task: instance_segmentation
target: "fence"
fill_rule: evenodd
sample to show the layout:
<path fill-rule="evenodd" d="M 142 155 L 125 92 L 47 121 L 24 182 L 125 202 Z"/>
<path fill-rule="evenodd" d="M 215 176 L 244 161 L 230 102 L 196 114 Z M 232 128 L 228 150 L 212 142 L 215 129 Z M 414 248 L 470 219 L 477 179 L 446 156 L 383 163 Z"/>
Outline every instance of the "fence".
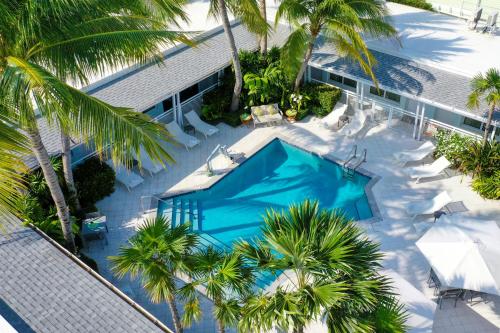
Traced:
<path fill-rule="evenodd" d="M 431 5 L 432 4 L 433 8 L 439 12 L 450 15 L 468 19 L 473 15 L 476 9 L 480 7 L 483 8 L 482 19 L 484 22 L 490 14 L 491 14 L 495 11 L 500 11 L 500 0 L 427 0 Z"/>

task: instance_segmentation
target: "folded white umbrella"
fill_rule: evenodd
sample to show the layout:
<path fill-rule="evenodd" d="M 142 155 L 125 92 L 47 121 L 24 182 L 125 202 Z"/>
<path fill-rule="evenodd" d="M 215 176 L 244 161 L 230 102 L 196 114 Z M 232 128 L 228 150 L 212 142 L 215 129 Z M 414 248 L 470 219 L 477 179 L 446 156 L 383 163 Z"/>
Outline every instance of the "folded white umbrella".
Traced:
<path fill-rule="evenodd" d="M 406 309 L 408 316 L 406 323 L 409 333 L 432 333 L 434 315 L 437 307 L 436 303 L 432 301 L 399 274 L 393 270 L 388 269 L 381 271 L 381 273 L 392 280 L 392 285 L 399 301 Z"/>
<path fill-rule="evenodd" d="M 482 221 L 461 215 L 442 216 L 435 225 L 430 229 L 417 241 L 416 245 L 426 258 L 438 277 L 442 285 L 454 288 L 459 288 L 500 295 L 500 229 L 495 221 Z"/>

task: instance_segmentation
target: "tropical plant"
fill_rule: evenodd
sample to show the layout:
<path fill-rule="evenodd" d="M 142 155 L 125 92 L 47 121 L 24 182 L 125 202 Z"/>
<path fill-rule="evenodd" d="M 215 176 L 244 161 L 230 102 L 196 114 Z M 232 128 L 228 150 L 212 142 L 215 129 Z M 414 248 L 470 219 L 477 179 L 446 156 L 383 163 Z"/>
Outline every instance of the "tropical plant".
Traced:
<path fill-rule="evenodd" d="M 485 74 L 479 73 L 471 79 L 471 85 L 472 91 L 468 98 L 467 106 L 470 110 L 474 108 L 479 109 L 481 104 L 481 99 L 484 95 L 484 100 L 489 108 L 487 119 L 485 126 L 483 140 L 484 145 L 488 141 L 493 115 L 497 107 L 500 108 L 500 70 L 495 68 L 489 68 Z"/>
<path fill-rule="evenodd" d="M 485 144 L 475 141 L 469 144 L 466 148 L 466 152 L 462 158 L 460 168 L 463 171 L 467 173 L 471 173 L 473 177 L 477 176 L 482 177 L 490 177 L 496 170 L 500 170 L 500 143 L 496 141 L 488 142 Z"/>
<path fill-rule="evenodd" d="M 262 75 L 251 73 L 245 74 L 244 79 L 245 84 L 244 88 L 248 90 L 249 107 L 255 105 L 259 102 L 262 103 L 266 103 L 274 96 L 279 95 L 279 91 L 282 87 L 281 86 L 282 79 L 283 77 L 281 69 L 270 64 L 264 71 Z"/>
<path fill-rule="evenodd" d="M 197 319 L 201 313 L 196 289 L 202 287 L 205 291 L 206 296 L 212 300 L 214 306 L 213 311 L 213 315 L 217 322 L 217 332 L 224 333 L 227 326 L 236 326 L 240 318 L 240 312 L 241 308 L 240 303 L 242 298 L 249 294 L 253 286 L 254 278 L 252 270 L 248 265 L 245 265 L 243 256 L 235 252 L 227 252 L 208 246 L 189 257 L 188 261 L 191 268 L 191 282 L 186 284 L 181 288 L 180 293 L 186 301 L 185 314 L 183 318 L 186 324 L 191 323 L 192 319 Z"/>
<path fill-rule="evenodd" d="M 484 176 L 479 176 L 473 180 L 472 184 L 472 188 L 477 192 L 484 198 L 496 200 L 500 200 L 500 169 L 497 169 L 492 175 L 488 177 Z"/>
<path fill-rule="evenodd" d="M 310 97 L 309 109 L 318 117 L 323 117 L 329 114 L 333 109 L 335 105 L 340 99 L 342 95 L 342 91 L 340 89 L 330 85 L 319 83 L 313 82 L 309 82 L 304 84 L 301 88 L 301 93 L 306 95 Z"/>
<path fill-rule="evenodd" d="M 23 174 L 27 169 L 22 158 L 26 156 L 29 151 L 26 137 L 22 134 L 14 129 L 12 124 L 2 113 L 2 101 L 0 97 L 0 189 L 0 218 L 12 214 L 19 216 L 21 213 L 18 203 L 22 196 L 22 191 L 26 190 Z"/>
<path fill-rule="evenodd" d="M 254 263 L 261 270 L 282 274 L 288 279 L 273 292 L 268 292 L 250 296 L 244 306 L 240 328 L 245 331 L 265 331 L 275 327 L 284 331 L 303 332 L 305 326 L 313 321 L 325 318 L 331 332 L 376 332 L 376 324 L 373 316 L 385 298 L 391 296 L 389 281 L 378 273 L 381 257 L 378 244 L 371 242 L 354 223 L 337 211 L 320 210 L 317 202 L 306 201 L 298 205 L 292 205 L 287 212 L 280 213 L 273 210 L 267 212 L 261 238 L 248 242 L 242 241 L 237 246 L 238 251 L 242 252 L 249 261 Z M 401 321 L 404 315 L 397 306 L 393 320 Z"/>
<path fill-rule="evenodd" d="M 289 36 L 283 48 L 284 63 L 288 65 L 290 75 L 295 77 L 294 90 L 298 91 L 308 63 L 311 58 L 316 40 L 321 34 L 325 41 L 333 44 L 339 54 L 352 58 L 359 64 L 363 71 L 370 75 L 375 83 L 377 82 L 372 70 L 375 60 L 365 43 L 362 36 L 387 37 L 392 37 L 396 35 L 396 31 L 387 21 L 387 10 L 384 2 L 375 0 L 285 0 L 280 3 L 275 20 L 276 24 L 283 18 L 295 27 L 293 32 Z"/>
<path fill-rule="evenodd" d="M 465 136 L 463 136 L 455 132 L 450 131 L 441 129 L 437 129 L 439 130 L 433 135 L 436 140 L 436 148 L 433 155 L 437 158 L 443 156 L 451 162 L 454 168 L 459 168 L 462 162 L 462 159 L 466 156 L 468 148 L 475 139 Z"/>
<path fill-rule="evenodd" d="M 66 83 L 86 84 L 91 76 L 102 75 L 111 69 L 132 64 L 149 62 L 164 46 L 176 41 L 186 41 L 185 35 L 164 29 L 166 25 L 147 17 L 151 12 L 149 3 L 142 0 L 128 1 L 69 0 L 57 2 L 14 0 L 1 3 L 0 7 L 2 22 L 0 29 L 2 48 L 0 56 L 0 102 L 2 114 L 25 132 L 30 146 L 42 170 L 57 209 L 58 218 L 61 222 L 67 248 L 74 253 L 75 247 L 68 207 L 55 173 L 50 164 L 49 155 L 42 141 L 37 121 L 37 115 L 43 116 L 51 127 L 58 126 L 64 135 L 74 135 L 86 143 L 92 142 L 97 149 L 104 152 L 110 143 L 121 143 L 111 147 L 109 153 L 116 162 L 125 162 L 132 151 L 139 152 L 141 145 L 154 160 L 169 160 L 170 156 L 157 142 L 160 137 L 166 138 L 168 133 L 158 124 L 152 123 L 148 117 L 127 108 L 114 107 L 86 94 Z M 164 4 L 165 10 L 182 13 L 178 2 L 158 0 L 150 3 Z M 69 159 L 65 158 L 66 169 Z M 69 155 L 65 150 L 65 157 Z"/>
<path fill-rule="evenodd" d="M 129 239 L 129 245 L 120 248 L 118 255 L 108 257 L 112 265 L 112 270 L 119 278 L 123 278 L 126 274 L 130 274 L 131 278 L 135 278 L 140 275 L 142 283 L 152 302 L 157 303 L 167 301 L 172 316 L 176 332 L 180 333 L 184 331 L 175 300 L 177 291 L 176 275 L 187 270 L 186 259 L 197 243 L 197 236 L 189 232 L 189 225 L 185 224 L 171 227 L 170 223 L 164 216 L 159 216 L 153 219 L 148 219 L 139 228 L 136 234 Z"/>
<path fill-rule="evenodd" d="M 267 32 L 268 26 L 267 22 L 261 16 L 256 0 L 210 0 L 210 6 L 209 15 L 217 19 L 221 19 L 224 31 L 230 47 L 235 79 L 235 83 L 230 106 L 230 112 L 236 112 L 239 107 L 239 101 L 243 84 L 243 80 L 241 66 L 238 55 L 238 51 L 236 45 L 228 16 L 228 11 L 241 20 L 250 31 L 261 35 Z"/>
<path fill-rule="evenodd" d="M 74 179 L 76 188 L 78 191 L 77 193 L 84 210 L 87 212 L 96 211 L 94 206 L 96 202 L 108 196 L 114 192 L 115 178 L 115 173 L 113 169 L 101 161 L 96 157 L 88 159 L 76 167 L 74 173 Z"/>
<path fill-rule="evenodd" d="M 296 93 L 292 93 L 289 97 L 289 102 L 292 109 L 297 111 L 299 114 L 303 112 L 303 108 L 305 108 L 310 98 L 309 96 Z"/>

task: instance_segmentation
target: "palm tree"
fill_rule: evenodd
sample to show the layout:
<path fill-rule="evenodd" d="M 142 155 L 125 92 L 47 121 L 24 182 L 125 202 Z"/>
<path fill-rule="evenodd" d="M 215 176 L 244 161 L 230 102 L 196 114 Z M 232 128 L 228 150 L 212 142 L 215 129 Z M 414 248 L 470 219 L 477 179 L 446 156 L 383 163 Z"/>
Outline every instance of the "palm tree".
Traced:
<path fill-rule="evenodd" d="M 166 45 L 170 45 L 174 41 L 186 41 L 185 35 L 161 29 L 159 22 L 137 14 L 140 9 L 147 13 L 147 7 L 143 1 L 124 1 L 72 0 L 55 3 L 47 2 L 30 2 L 26 0 L 16 0 L 3 3 L 0 7 L 2 22 L 0 26 L 0 41 L 2 51 L 0 55 L 0 96 L 5 116 L 25 132 L 30 146 L 44 174 L 61 222 L 67 248 L 74 253 L 75 248 L 68 207 L 56 175 L 50 164 L 49 155 L 41 139 L 37 121 L 38 116 L 45 117 L 51 126 L 59 126 L 65 135 L 73 134 L 86 143 L 92 141 L 97 150 L 107 153 L 105 149 L 112 143 L 109 153 L 116 162 L 128 164 L 132 151 L 139 153 L 141 144 L 152 158 L 159 161 L 172 159 L 157 141 L 168 136 L 166 132 L 159 124 L 152 123 L 149 117 L 127 108 L 111 106 L 72 87 L 67 82 L 86 83 L 92 75 L 103 75 L 107 70 L 136 63 L 146 63 Z M 172 1 L 174 8 L 180 2 Z M 69 161 L 65 158 L 66 170 Z"/>
<path fill-rule="evenodd" d="M 483 141 L 484 145 L 488 140 L 493 114 L 498 106 L 500 108 L 500 71 L 495 68 L 491 68 L 486 71 L 485 75 L 479 73 L 475 76 L 473 78 L 471 82 L 472 91 L 468 98 L 467 107 L 471 109 L 480 107 L 480 99 L 483 97 L 490 109 L 489 110 L 484 132 Z"/>
<path fill-rule="evenodd" d="M 267 54 L 267 44 L 268 40 L 267 31 L 260 35 L 259 41 L 260 53 L 263 55 Z M 260 14 L 263 19 L 263 20 L 267 22 L 266 4 L 266 0 L 259 0 L 259 6 Z"/>
<path fill-rule="evenodd" d="M 327 324 L 332 332 L 374 332 L 375 325 L 368 315 L 378 308 L 381 298 L 390 296 L 388 281 L 376 272 L 380 267 L 381 255 L 378 250 L 378 245 L 368 240 L 354 224 L 337 211 L 320 210 L 317 202 L 305 201 L 299 205 L 292 205 L 286 213 L 279 213 L 273 210 L 267 212 L 262 238 L 251 242 L 240 242 L 236 248 L 260 269 L 285 275 L 288 279 L 273 292 L 263 293 L 250 297 L 242 310 L 243 318 L 240 323 L 241 330 L 264 331 L 277 327 L 285 331 L 302 332 L 308 323 L 326 318 Z"/>
<path fill-rule="evenodd" d="M 238 52 L 232 31 L 228 15 L 228 11 L 241 20 L 250 31 L 255 33 L 260 36 L 267 31 L 268 27 L 267 23 L 263 20 L 256 2 L 256 0 L 211 0 L 210 5 L 209 15 L 217 19 L 221 19 L 224 31 L 229 44 L 235 77 L 235 82 L 230 109 L 231 113 L 237 111 L 239 107 L 239 100 L 243 84 L 243 80 L 240 62 L 238 56 Z"/>
<path fill-rule="evenodd" d="M 376 84 L 376 80 L 371 69 L 376 61 L 368 49 L 361 34 L 377 37 L 384 36 L 390 37 L 396 34 L 395 30 L 386 20 L 387 11 L 383 1 L 370 0 L 283 0 L 278 9 L 275 20 L 277 24 L 282 17 L 292 24 L 295 28 L 286 41 L 283 52 L 284 63 L 288 64 L 291 74 L 295 76 L 294 90 L 298 91 L 308 63 L 311 58 L 316 41 L 321 33 L 323 38 L 335 46 L 339 54 L 351 57 L 358 63 L 365 72 L 371 76 Z"/>
<path fill-rule="evenodd" d="M 188 283 L 181 288 L 180 293 L 186 300 L 187 310 L 184 319 L 186 323 L 190 323 L 193 317 L 196 320 L 200 312 L 196 289 L 202 287 L 205 291 L 206 296 L 212 300 L 214 307 L 213 314 L 217 322 L 217 332 L 224 333 L 227 326 L 236 326 L 240 317 L 240 299 L 249 293 L 253 285 L 253 276 L 251 268 L 244 265 L 244 261 L 242 255 L 234 252 L 225 252 L 210 246 L 193 254 L 189 259 L 189 265 L 191 269 L 192 282 Z"/>
<path fill-rule="evenodd" d="M 113 272 L 121 278 L 130 273 L 131 279 L 141 275 L 142 283 L 152 302 L 157 303 L 167 301 L 172 316 L 176 332 L 179 333 L 183 332 L 183 326 L 181 322 L 175 299 L 177 291 L 176 280 L 176 275 L 186 271 L 186 258 L 197 243 L 197 236 L 189 231 L 189 224 L 180 225 L 172 228 L 169 221 L 160 215 L 154 219 L 146 220 L 133 237 L 129 239 L 129 246 L 120 248 L 118 256 L 109 256 Z"/>

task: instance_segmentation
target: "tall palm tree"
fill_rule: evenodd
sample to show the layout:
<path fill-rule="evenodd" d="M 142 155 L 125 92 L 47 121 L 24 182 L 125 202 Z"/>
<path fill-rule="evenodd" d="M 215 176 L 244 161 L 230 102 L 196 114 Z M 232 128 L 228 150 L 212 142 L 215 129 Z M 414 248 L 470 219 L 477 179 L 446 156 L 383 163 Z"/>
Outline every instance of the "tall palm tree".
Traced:
<path fill-rule="evenodd" d="M 49 155 L 42 141 L 37 121 L 38 116 L 45 117 L 51 126 L 59 126 L 65 135 L 74 134 L 88 144 L 91 140 L 97 149 L 106 153 L 105 148 L 112 143 L 109 153 L 116 162 L 127 163 L 132 152 L 140 152 L 141 144 L 150 156 L 157 160 L 169 160 L 170 156 L 158 143 L 158 138 L 167 138 L 167 132 L 158 124 L 152 123 L 149 117 L 127 108 L 111 106 L 72 87 L 66 82 L 87 83 L 89 77 L 103 74 L 111 69 L 137 63 L 151 62 L 151 56 L 159 54 L 161 48 L 175 41 L 186 41 L 185 35 L 159 28 L 161 24 L 145 16 L 137 15 L 138 8 L 142 8 L 147 14 L 147 7 L 143 1 L 114 0 L 110 1 L 86 0 L 49 1 L 5 0 L 0 2 L 0 45 L 0 97 L 4 115 L 25 132 L 32 150 L 44 174 L 61 222 L 67 248 L 74 253 L 75 247 L 68 207 L 56 175 L 49 161 Z M 173 1 L 174 8 L 180 2 Z"/>
<path fill-rule="evenodd" d="M 182 333 L 183 329 L 176 303 L 177 288 L 176 283 L 176 275 L 187 270 L 185 263 L 188 256 L 197 243 L 197 236 L 189 231 L 189 225 L 185 224 L 171 228 L 170 221 L 160 216 L 154 219 L 146 220 L 133 237 L 129 239 L 129 245 L 120 249 L 118 255 L 108 257 L 112 265 L 112 270 L 120 279 L 129 273 L 132 279 L 141 276 L 142 283 L 152 302 L 157 303 L 167 301 L 172 316 L 176 332 Z"/>
<path fill-rule="evenodd" d="M 479 108 L 481 103 L 481 99 L 484 95 L 484 99 L 489 107 L 489 110 L 484 132 L 483 141 L 484 145 L 488 140 L 490 127 L 492 122 L 493 114 L 497 108 L 500 108 L 500 70 L 495 68 L 489 68 L 484 75 L 482 73 L 478 73 L 471 81 L 472 92 L 468 97 L 467 107 L 470 109 Z"/>
<path fill-rule="evenodd" d="M 259 41 L 260 53 L 263 55 L 267 54 L 267 46 L 268 38 L 267 31 L 260 35 Z M 259 6 L 260 14 L 263 19 L 263 20 L 267 22 L 266 4 L 266 0 L 259 0 Z"/>
<path fill-rule="evenodd" d="M 188 283 L 181 288 L 180 293 L 187 301 L 187 311 L 184 320 L 189 323 L 193 318 L 198 319 L 195 314 L 199 314 L 200 312 L 196 289 L 200 287 L 204 288 L 207 297 L 212 300 L 214 307 L 213 314 L 217 322 L 217 332 L 224 333 L 227 326 L 236 326 L 240 317 L 240 299 L 249 293 L 253 285 L 253 276 L 251 268 L 244 265 L 244 261 L 242 255 L 234 252 L 225 252 L 210 246 L 193 254 L 189 259 L 189 265 L 191 269 L 192 282 Z"/>
<path fill-rule="evenodd" d="M 230 49 L 235 77 L 235 83 L 230 107 L 230 111 L 234 112 L 238 110 L 239 106 L 239 100 L 243 84 L 243 80 L 240 62 L 238 55 L 238 51 L 232 31 L 228 15 L 230 11 L 236 18 L 241 19 L 243 23 L 250 31 L 255 33 L 259 36 L 268 30 L 268 24 L 262 18 L 256 0 L 210 0 L 210 6 L 209 15 L 217 19 L 221 19 L 223 27 Z"/>
<path fill-rule="evenodd" d="M 374 332 L 374 325 L 368 314 L 374 311 L 382 298 L 390 296 L 388 281 L 376 272 L 380 267 L 381 255 L 378 250 L 378 245 L 368 240 L 354 224 L 337 211 L 320 210 L 317 202 L 305 201 L 299 205 L 292 205 L 286 213 L 281 213 L 271 210 L 267 212 L 262 238 L 250 243 L 241 241 L 236 248 L 261 269 L 282 274 L 287 277 L 287 281 L 278 287 L 275 292 L 262 293 L 249 298 L 242 311 L 243 317 L 240 326 L 243 330 L 264 331 L 277 327 L 285 331 L 303 332 L 305 326 L 313 321 L 325 318 L 329 327 L 332 332 Z"/>
<path fill-rule="evenodd" d="M 284 62 L 290 66 L 291 74 L 295 74 L 294 90 L 298 91 L 308 63 L 311 58 L 316 40 L 322 34 L 323 38 L 335 46 L 339 54 L 353 58 L 361 67 L 376 82 L 372 70 L 375 60 L 362 38 L 362 34 L 375 37 L 388 37 L 395 36 L 396 31 L 386 20 L 387 11 L 384 2 L 376 0 L 283 0 L 278 9 L 275 20 L 276 24 L 283 18 L 296 27 L 285 42 L 283 54 Z"/>

